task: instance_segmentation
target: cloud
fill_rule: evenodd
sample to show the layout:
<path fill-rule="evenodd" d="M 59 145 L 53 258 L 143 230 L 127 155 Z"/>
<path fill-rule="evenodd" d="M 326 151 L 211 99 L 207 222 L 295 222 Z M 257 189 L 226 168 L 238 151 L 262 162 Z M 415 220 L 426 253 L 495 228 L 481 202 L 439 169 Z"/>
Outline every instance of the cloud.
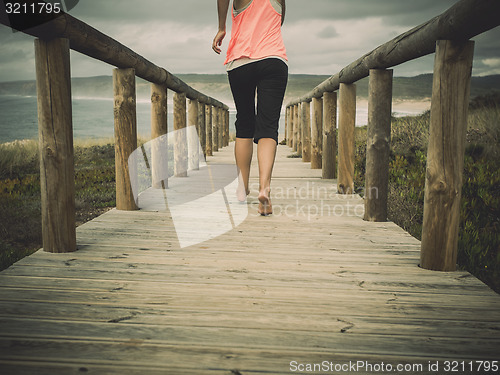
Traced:
<path fill-rule="evenodd" d="M 482 60 L 483 64 L 487 65 L 485 66 L 496 67 L 494 68 L 500 67 L 500 58 L 488 58 L 490 59 L 486 59 Z"/>
<path fill-rule="evenodd" d="M 315 35 L 319 38 L 324 39 L 330 39 L 338 36 L 339 35 L 336 30 L 332 25 L 328 25 Z"/>
<path fill-rule="evenodd" d="M 454 4 L 456 0 L 430 0 L 408 1 L 384 0 L 287 0 L 287 19 L 282 30 L 290 60 L 290 73 L 334 74 L 350 63 L 379 45 L 443 12 Z M 103 0 L 80 1 L 71 14 L 124 44 L 149 60 L 173 73 L 224 73 L 223 57 L 212 53 L 211 44 L 217 28 L 216 0 Z M 19 33 L 13 34 L 9 28 L 0 26 L 0 81 L 34 78 L 33 38 Z M 500 55 L 500 27 L 476 38 L 474 70 L 473 75 L 498 73 L 498 66 L 488 66 L 488 59 L 497 59 Z M 110 75 L 112 66 L 72 52 L 72 72 L 73 76 Z M 429 56 L 395 67 L 395 75 L 413 75 L 433 71 L 433 57 Z M 222 47 L 228 48 L 229 34 Z M 228 16 L 227 26 L 229 32 L 230 20 Z"/>

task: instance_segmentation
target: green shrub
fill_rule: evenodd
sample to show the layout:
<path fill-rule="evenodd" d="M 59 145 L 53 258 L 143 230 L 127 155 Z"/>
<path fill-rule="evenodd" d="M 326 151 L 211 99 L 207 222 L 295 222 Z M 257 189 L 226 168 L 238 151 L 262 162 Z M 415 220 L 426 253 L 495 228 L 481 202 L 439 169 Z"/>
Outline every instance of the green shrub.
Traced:
<path fill-rule="evenodd" d="M 42 247 L 41 220 L 40 184 L 38 146 L 36 141 L 23 141 L 0 145 L 0 165 L 2 166 L 0 178 L 0 204 L 2 208 L 0 212 L 0 270 L 5 268 Z M 75 194 L 76 218 L 77 224 L 82 223 L 102 213 L 104 209 L 115 206 L 115 184 L 114 145 L 106 142 L 79 142 L 75 146 Z"/>
<path fill-rule="evenodd" d="M 474 100 L 469 111 L 461 204 L 458 252 L 458 263 L 461 268 L 466 269 L 498 292 L 500 292 L 500 116 L 500 94 L 493 97 L 484 97 Z M 416 238 L 421 239 L 423 216 L 427 146 L 429 131 L 430 111 L 419 116 L 398 118 L 392 118 L 391 152 L 389 170 L 389 186 L 388 209 L 389 219 L 403 228 Z M 358 191 L 364 188 L 364 181 L 366 150 L 366 132 L 359 131 L 360 136 L 356 138 L 355 183 Z"/>

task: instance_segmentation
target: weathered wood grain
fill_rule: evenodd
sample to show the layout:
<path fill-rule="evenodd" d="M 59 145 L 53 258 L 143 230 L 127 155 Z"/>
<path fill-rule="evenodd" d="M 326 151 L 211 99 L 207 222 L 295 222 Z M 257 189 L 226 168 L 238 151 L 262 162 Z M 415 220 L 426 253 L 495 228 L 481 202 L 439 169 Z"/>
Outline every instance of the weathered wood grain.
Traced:
<path fill-rule="evenodd" d="M 356 114 L 356 84 L 341 84 L 339 92 L 339 121 L 338 156 L 338 189 L 341 194 L 354 194 L 354 137 Z"/>
<path fill-rule="evenodd" d="M 309 102 L 302 102 L 300 105 L 301 141 L 302 151 L 301 153 L 303 162 L 310 162 L 311 160 L 311 107 Z"/>
<path fill-rule="evenodd" d="M 212 115 L 213 107 L 209 105 L 205 105 L 205 113 L 206 119 L 205 123 L 206 129 L 206 156 L 212 156 L 213 154 L 213 128 Z"/>
<path fill-rule="evenodd" d="M 188 160 L 188 143 L 186 126 L 187 128 L 186 105 L 186 95 L 181 93 L 174 93 L 174 115 L 173 119 L 174 123 L 174 173 L 175 177 L 187 177 L 189 167 Z"/>
<path fill-rule="evenodd" d="M 290 361 L 375 361 L 389 363 L 421 363 L 449 359 L 493 359 L 499 348 L 500 297 L 465 271 L 442 273 L 418 268 L 420 242 L 390 222 L 363 222 L 363 199 L 356 195 L 339 195 L 334 181 L 321 179 L 322 170 L 311 170 L 308 165 L 288 156 L 292 151 L 289 147 L 279 145 L 271 196 L 277 215 L 264 218 L 256 214 L 256 190 L 252 191 L 249 200 L 249 215 L 242 223 L 222 236 L 185 248 L 179 247 L 172 215 L 167 211 L 110 211 L 77 229 L 78 252 L 68 254 L 53 254 L 39 251 L 0 273 L 0 369 L 5 373 L 28 374 L 32 372 L 51 375 L 94 371 L 112 374 L 135 373 L 215 374 L 220 373 L 290 373 Z M 300 208 L 324 203 L 344 207 L 343 214 L 308 216 Z M 207 159 L 212 166 L 231 162 L 234 157 L 234 143 Z M 251 170 L 251 186 L 257 183 L 258 170 L 255 162 Z M 288 205 L 295 206 L 286 213 L 277 214 Z M 203 234 L 203 228 L 195 228 L 193 235 Z"/>
<path fill-rule="evenodd" d="M 151 163 L 152 185 L 155 188 L 161 188 L 163 189 L 168 187 L 168 118 L 167 114 L 168 110 L 167 99 L 167 89 L 166 85 L 162 85 L 152 84 L 151 95 L 152 108 L 151 109 L 151 139 L 153 140 L 151 148 Z"/>
<path fill-rule="evenodd" d="M 42 229 L 43 245 L 44 250 L 50 252 L 71 252 L 76 250 L 75 215 L 75 190 L 71 92 L 70 59 L 69 41 L 65 39 L 53 39 L 49 41 L 37 39 L 35 43 L 36 74 L 37 82 L 38 124 L 39 143 L 41 198 Z"/>
<path fill-rule="evenodd" d="M 188 164 L 189 170 L 199 170 L 199 163 L 200 157 L 199 153 L 200 147 L 200 143 L 198 135 L 199 133 L 199 116 L 198 112 L 199 104 L 197 100 L 189 100 L 188 105 L 188 120 L 187 127 L 194 127 L 195 131 L 193 131 L 193 128 L 189 129 L 187 133 L 188 149 Z"/>
<path fill-rule="evenodd" d="M 392 93 L 392 70 L 370 70 L 368 113 L 368 123 L 366 157 L 365 190 L 365 213 L 364 220 L 373 221 L 387 221 L 387 209 L 389 174 L 389 159 L 391 147 L 390 143 L 391 137 Z"/>
<path fill-rule="evenodd" d="M 113 75 L 114 97 L 114 119 L 115 153 L 116 189 L 116 207 L 120 210 L 136 210 L 138 209 L 132 186 L 137 184 L 137 167 L 135 158 L 128 159 L 137 148 L 137 128 L 136 105 L 136 93 L 135 74 L 134 69 L 113 69 Z"/>
<path fill-rule="evenodd" d="M 332 179 L 336 178 L 337 172 L 337 92 L 325 92 L 323 96 L 323 123 L 324 133 L 322 139 L 322 145 L 323 149 L 322 158 L 322 179 Z"/>
<path fill-rule="evenodd" d="M 442 271 L 452 271 L 456 269 L 456 264 L 458 248 L 458 237 L 462 180 L 465 151 L 465 139 L 467 128 L 467 119 L 474 46 L 473 42 L 460 43 L 452 41 L 438 41 L 435 60 L 429 141 L 427 160 L 422 237 L 421 265 L 425 268 Z"/>
<path fill-rule="evenodd" d="M 323 102 L 322 98 L 314 98 L 312 101 L 312 109 L 311 136 L 311 169 L 322 169 L 323 133 Z"/>

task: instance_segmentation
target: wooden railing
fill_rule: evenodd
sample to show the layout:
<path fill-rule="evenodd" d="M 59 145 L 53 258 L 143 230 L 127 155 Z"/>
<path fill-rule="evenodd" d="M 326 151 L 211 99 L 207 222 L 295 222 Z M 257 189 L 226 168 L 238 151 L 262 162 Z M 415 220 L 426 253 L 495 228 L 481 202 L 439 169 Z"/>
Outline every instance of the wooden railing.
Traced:
<path fill-rule="evenodd" d="M 43 249 L 50 252 L 70 252 L 76 250 L 74 160 L 72 120 L 70 62 L 70 49 L 117 67 L 113 70 L 116 183 L 116 207 L 120 210 L 137 210 L 137 203 L 132 190 L 128 159 L 137 148 L 136 97 L 135 76 L 140 77 L 152 83 L 152 138 L 157 138 L 167 134 L 167 89 L 174 90 L 174 130 L 182 129 L 189 125 L 196 127 L 203 152 L 208 155 L 229 144 L 229 124 L 228 107 L 215 99 L 200 93 L 166 70 L 152 63 L 117 41 L 68 14 L 61 13 L 56 16 L 52 14 L 21 15 L 16 19 L 0 17 L 0 22 L 36 37 L 35 45 L 40 157 Z M 185 156 L 187 150 L 179 150 L 177 143 L 174 148 L 176 163 L 183 163 L 179 168 L 185 172 L 188 168 Z M 155 150 L 153 146 L 152 151 L 152 186 L 165 187 L 168 181 L 155 179 Z M 189 124 L 186 115 L 186 99 L 189 99 Z M 156 163 L 164 169 L 167 161 L 163 160 Z M 28 4 L 38 4 L 33 1 L 23 1 Z M 26 24 L 39 26 L 26 28 Z"/>
<path fill-rule="evenodd" d="M 435 52 L 434 79 L 431 106 L 430 133 L 426 174 L 424 212 L 421 249 L 421 267 L 434 270 L 449 271 L 456 269 L 459 217 L 466 129 L 474 44 L 468 39 L 500 25 L 500 0 L 462 0 L 442 14 L 380 46 L 352 63 L 326 80 L 304 96 L 287 103 L 285 129 L 287 144 L 300 155 L 305 162 L 311 161 L 311 168 L 322 168 L 323 178 L 337 178 L 339 194 L 354 194 L 354 139 L 356 104 L 356 81 L 369 76 L 368 128 L 365 185 L 365 221 L 387 221 L 388 173 L 391 127 L 392 87 L 392 70 L 386 69 L 408 61 Z M 338 148 L 336 129 L 337 89 L 339 93 Z M 312 122 L 310 110 L 311 100 L 313 104 Z M 338 149 L 338 166 L 335 158 Z"/>

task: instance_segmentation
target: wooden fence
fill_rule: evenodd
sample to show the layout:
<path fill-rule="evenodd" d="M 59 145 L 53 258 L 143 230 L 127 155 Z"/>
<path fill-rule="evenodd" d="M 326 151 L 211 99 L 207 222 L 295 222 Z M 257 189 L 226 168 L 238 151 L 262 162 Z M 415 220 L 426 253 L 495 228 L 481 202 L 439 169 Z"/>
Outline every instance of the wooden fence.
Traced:
<path fill-rule="evenodd" d="M 0 22 L 8 26 L 39 25 L 34 27 L 17 27 L 22 31 L 35 37 L 35 54 L 38 108 L 43 244 L 44 250 L 50 252 L 70 252 L 76 250 L 74 160 L 72 120 L 70 62 L 70 49 L 115 66 L 113 72 L 116 182 L 116 207 L 120 210 L 136 210 L 137 204 L 131 187 L 131 174 L 128 163 L 129 157 L 137 148 L 136 99 L 135 76 L 140 77 L 152 83 L 151 94 L 152 108 L 151 137 L 157 138 L 167 134 L 167 89 L 174 90 L 174 130 L 181 129 L 195 125 L 203 152 L 208 155 L 229 144 L 229 114 L 227 105 L 197 91 L 163 68 L 157 66 L 115 40 L 68 14 L 57 15 L 20 15 L 22 19 L 16 20 L 0 18 Z M 178 149 L 183 146 L 176 143 L 174 149 L 176 169 L 182 170 L 178 176 L 185 175 L 185 171 L 196 166 L 187 164 L 186 152 L 198 152 L 198 145 L 193 145 L 193 150 Z M 153 145 L 152 152 L 152 186 L 165 188 L 169 181 L 158 179 L 157 168 L 164 168 L 168 161 L 159 159 Z M 186 116 L 186 102 L 189 98 L 189 117 Z M 24 1 L 28 4 L 37 2 Z"/>
<path fill-rule="evenodd" d="M 466 129 L 474 44 L 468 39 L 500 25 L 500 0 L 462 0 L 442 14 L 380 46 L 352 63 L 326 80 L 304 96 L 287 104 L 285 130 L 287 143 L 306 162 L 311 161 L 311 168 L 322 168 L 323 179 L 337 177 L 339 194 L 354 194 L 354 139 L 356 104 L 356 81 L 369 76 L 369 90 L 365 198 L 365 221 L 387 221 L 388 172 L 391 130 L 392 88 L 392 70 L 386 69 L 435 52 L 435 59 L 425 191 L 423 229 L 421 247 L 421 266 L 428 269 L 446 271 L 455 270 L 456 266 L 460 204 Z M 337 92 L 338 89 L 338 147 L 336 130 Z M 313 114 L 309 113 L 311 100 L 313 104 Z"/>

